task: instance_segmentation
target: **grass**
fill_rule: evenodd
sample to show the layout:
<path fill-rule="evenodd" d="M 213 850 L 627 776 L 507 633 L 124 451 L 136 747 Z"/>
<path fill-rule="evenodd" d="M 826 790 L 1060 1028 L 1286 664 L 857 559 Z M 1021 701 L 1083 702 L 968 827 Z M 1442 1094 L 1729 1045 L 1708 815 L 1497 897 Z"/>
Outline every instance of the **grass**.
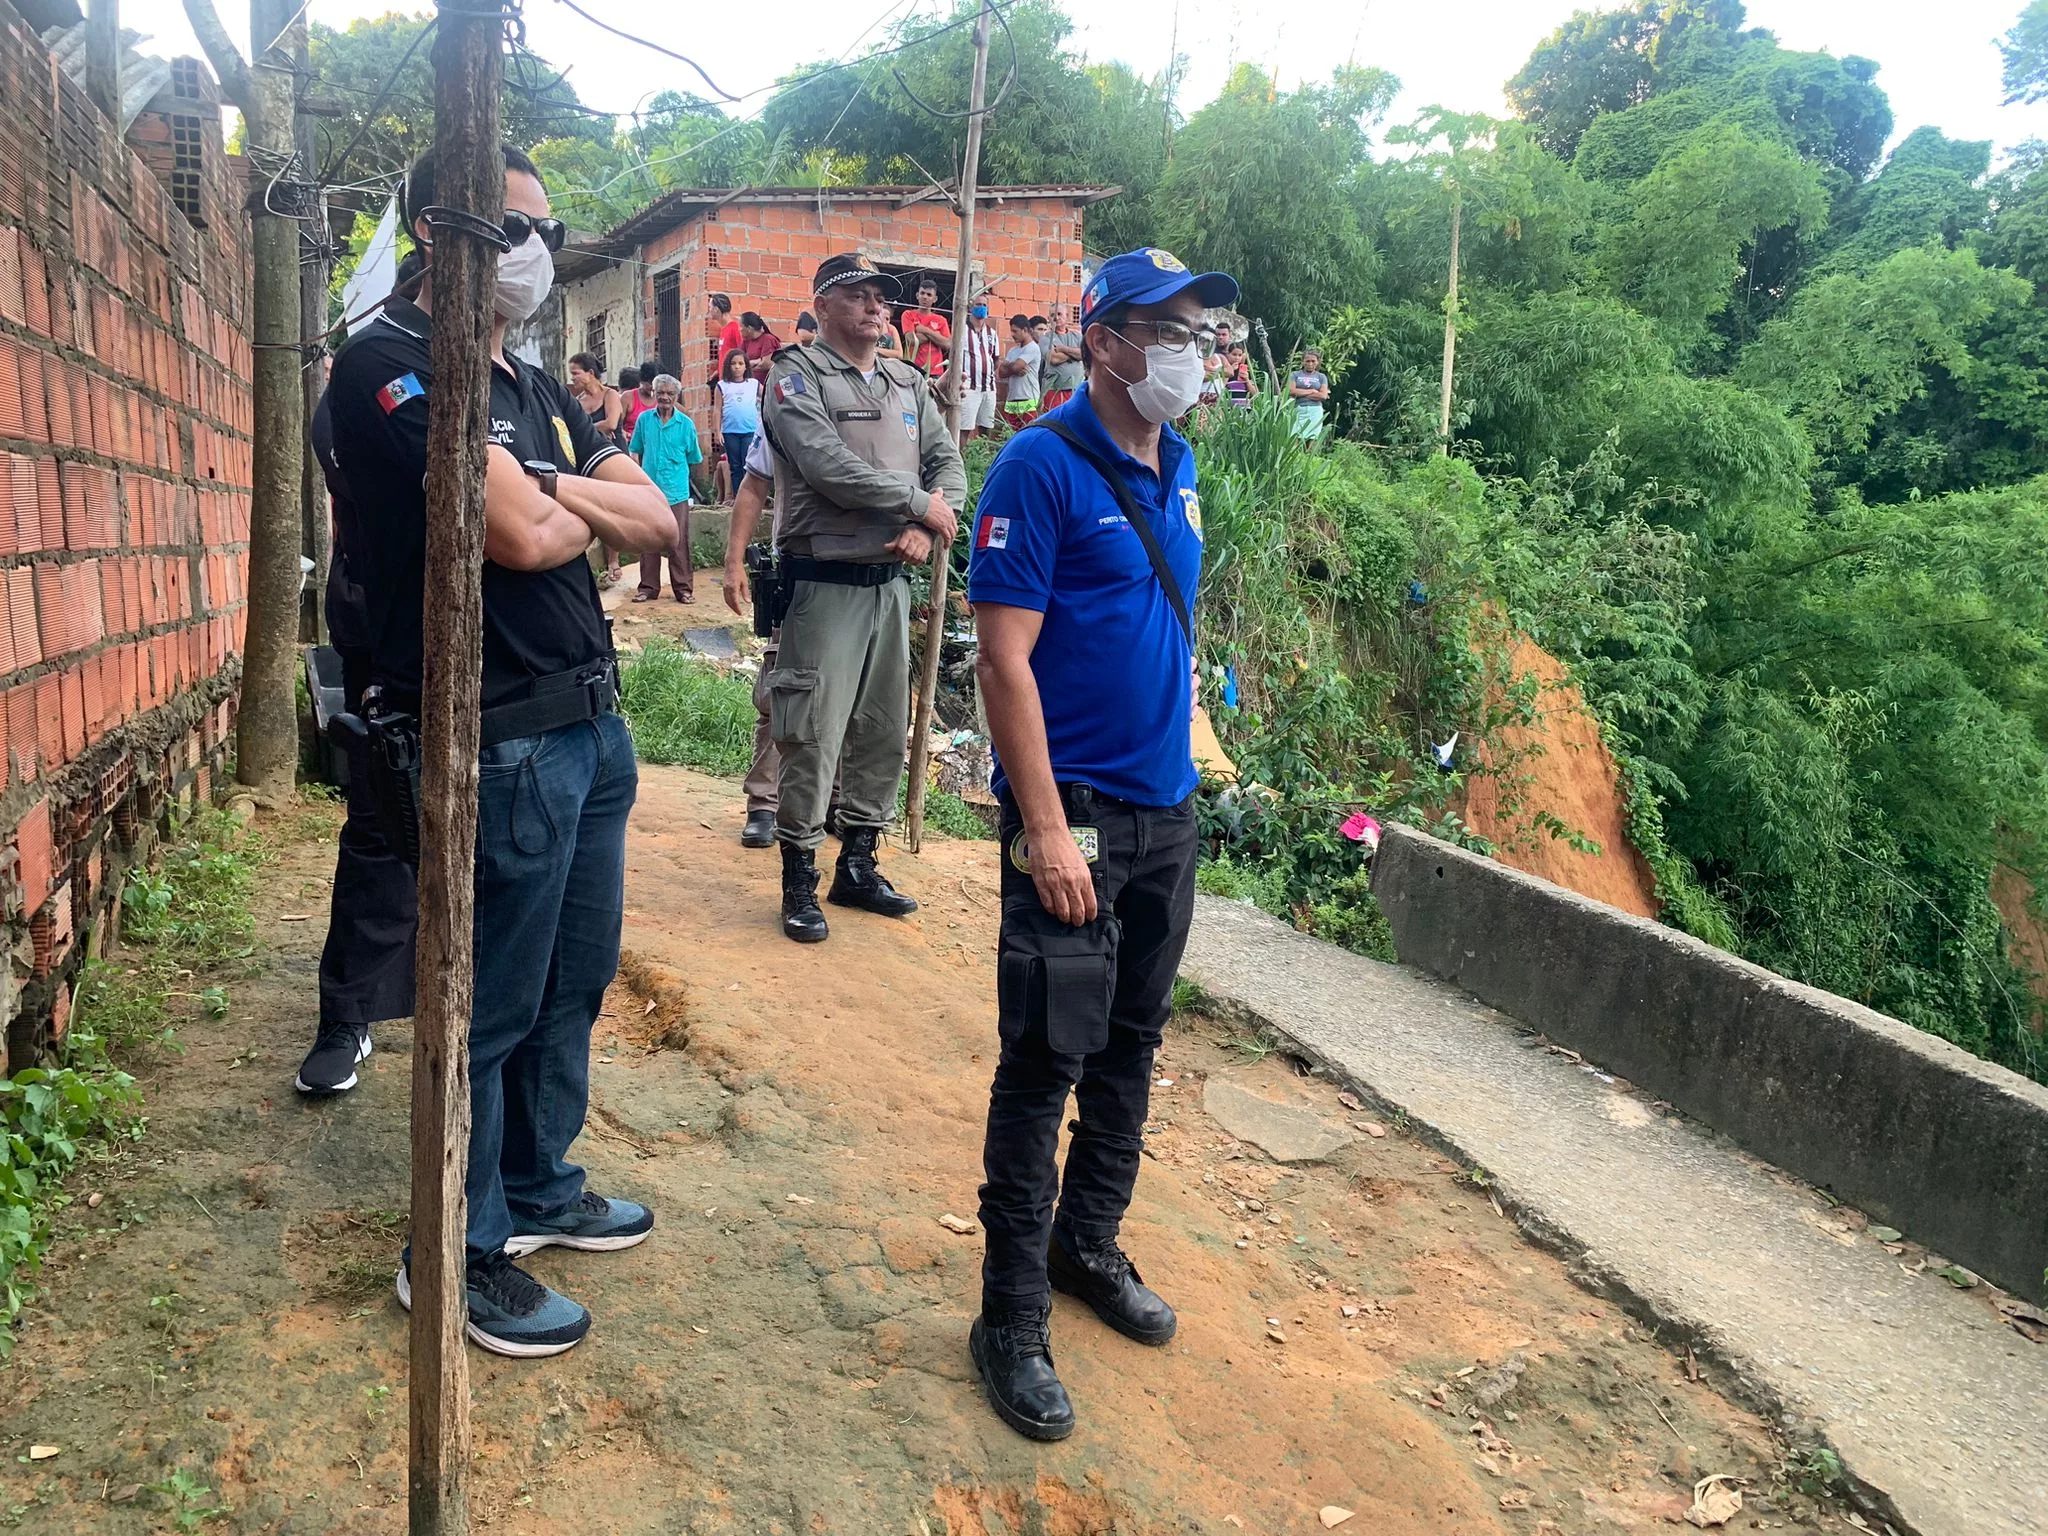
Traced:
<path fill-rule="evenodd" d="M 186 1000 L 217 1019 L 230 1007 L 226 989 L 215 982 L 190 992 L 198 970 L 252 955 L 254 868 L 262 853 L 235 817 L 209 809 L 184 820 L 164 847 L 156 870 L 130 873 L 123 897 L 124 937 L 134 946 L 118 967 L 101 958 L 89 959 L 77 977 L 70 1024 L 52 1064 L 31 1066 L 0 1079 L 0 1358 L 12 1352 L 14 1321 L 34 1290 L 34 1277 L 52 1239 L 52 1216 L 68 1202 L 62 1180 L 81 1160 L 109 1160 L 146 1129 L 134 1080 L 118 1061 L 145 1047 L 178 1049 L 172 999 Z"/>
<path fill-rule="evenodd" d="M 725 775 L 743 774 L 750 764 L 756 717 L 749 681 L 692 657 L 668 641 L 655 639 L 622 669 L 622 705 L 634 732 L 637 755 L 645 762 L 686 766 Z"/>

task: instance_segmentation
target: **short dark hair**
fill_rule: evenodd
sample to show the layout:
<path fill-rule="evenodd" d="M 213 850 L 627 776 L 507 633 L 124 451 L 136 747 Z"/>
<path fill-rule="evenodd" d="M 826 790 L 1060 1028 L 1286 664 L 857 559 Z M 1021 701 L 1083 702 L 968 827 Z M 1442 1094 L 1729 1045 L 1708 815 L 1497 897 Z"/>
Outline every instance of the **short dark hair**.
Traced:
<path fill-rule="evenodd" d="M 928 274 L 921 274 L 917 277 L 913 292 L 921 292 L 927 289 L 932 290 L 935 295 L 938 291 L 938 285 L 935 278 Z"/>
<path fill-rule="evenodd" d="M 642 361 L 638 371 L 640 382 L 645 383 L 650 389 L 654 379 L 663 370 L 659 360 L 652 358 L 647 358 Z"/>
<path fill-rule="evenodd" d="M 1086 330 L 1100 324 L 1119 334 L 1127 322 L 1131 306 L 1127 302 L 1108 306 L 1091 315 L 1083 332 L 1082 361 L 1085 374 L 1091 370 L 1094 359 L 1086 340 Z"/>
<path fill-rule="evenodd" d="M 619 371 L 617 387 L 621 390 L 637 389 L 640 377 L 638 370 L 631 367 L 625 367 Z"/>
<path fill-rule="evenodd" d="M 757 312 L 748 311 L 742 313 L 739 318 L 741 326 L 765 332 L 768 328 L 764 320 Z"/>
<path fill-rule="evenodd" d="M 732 301 L 727 293 L 715 292 L 709 295 L 710 306 L 720 312 L 729 313 L 732 307 Z"/>
<path fill-rule="evenodd" d="M 805 330 L 816 331 L 819 327 L 815 316 L 810 310 L 803 310 L 797 318 L 795 328 L 800 331 Z"/>
<path fill-rule="evenodd" d="M 589 352 L 579 352 L 568 359 L 569 365 L 594 375 L 601 374 L 601 367 L 595 355 Z"/>
<path fill-rule="evenodd" d="M 1029 325 L 1034 328 L 1041 325 L 1049 325 L 1050 321 L 1044 315 L 1035 315 L 1030 318 Z"/>
<path fill-rule="evenodd" d="M 1032 323 L 1031 318 L 1024 314 L 1019 313 L 1011 316 L 1008 323 L 1013 327 L 1029 329 Z"/>
<path fill-rule="evenodd" d="M 411 235 L 423 210 L 435 205 L 436 180 L 435 153 L 430 149 L 414 161 L 406 176 L 403 198 L 407 233 Z M 538 181 L 542 179 L 533 161 L 523 150 L 506 143 L 501 149 L 505 171 L 525 174 Z"/>

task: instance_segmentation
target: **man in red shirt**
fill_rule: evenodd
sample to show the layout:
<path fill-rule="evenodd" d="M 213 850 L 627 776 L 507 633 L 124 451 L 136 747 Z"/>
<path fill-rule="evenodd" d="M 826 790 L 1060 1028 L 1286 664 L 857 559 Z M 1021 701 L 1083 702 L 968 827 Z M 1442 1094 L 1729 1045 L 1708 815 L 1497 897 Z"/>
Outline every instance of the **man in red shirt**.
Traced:
<path fill-rule="evenodd" d="M 769 360 L 784 343 L 766 327 L 765 322 L 758 313 L 750 311 L 742 314 L 738 321 L 742 335 L 741 348 L 747 358 L 753 377 L 766 381 Z"/>
<path fill-rule="evenodd" d="M 916 291 L 916 306 L 903 312 L 901 326 L 904 345 L 910 349 L 912 363 L 925 375 L 936 377 L 947 368 L 951 352 L 950 319 L 936 311 L 938 291 L 935 283 L 928 277 L 920 277 Z"/>
<path fill-rule="evenodd" d="M 714 319 L 721 322 L 718 343 L 718 354 L 713 378 L 722 378 L 725 358 L 732 352 L 741 348 L 743 340 L 741 324 L 732 314 L 732 302 L 729 296 L 721 291 L 708 296 Z"/>

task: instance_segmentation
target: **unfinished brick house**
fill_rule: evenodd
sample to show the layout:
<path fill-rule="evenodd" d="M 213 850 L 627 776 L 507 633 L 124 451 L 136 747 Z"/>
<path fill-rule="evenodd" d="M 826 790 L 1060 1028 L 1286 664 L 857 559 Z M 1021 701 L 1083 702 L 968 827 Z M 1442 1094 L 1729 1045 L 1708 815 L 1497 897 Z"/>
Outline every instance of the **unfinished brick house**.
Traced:
<path fill-rule="evenodd" d="M 10 1070 L 25 1065 L 65 1029 L 79 965 L 102 943 L 126 869 L 144 858 L 168 809 L 208 799 L 229 751 L 243 639 L 251 476 L 248 234 L 242 162 L 224 151 L 217 86 L 195 59 L 162 61 L 123 98 L 128 131 L 102 114 L 41 41 L 46 28 L 67 48 L 80 15 L 71 0 L 0 0 L 0 714 L 6 733 L 0 800 L 1 1007 Z"/>
<path fill-rule="evenodd" d="M 935 187 L 865 186 L 836 188 L 764 188 L 672 191 L 596 242 L 566 250 L 556 263 L 563 294 L 563 350 L 598 352 L 609 376 L 650 356 L 685 382 L 684 408 L 706 429 L 717 332 L 707 298 L 715 291 L 730 294 L 735 312 L 758 311 L 777 335 L 792 341 L 795 319 L 810 302 L 812 273 L 828 254 L 859 249 L 886 271 L 903 276 L 929 271 L 939 283 L 941 308 L 950 307 L 959 238 L 957 214 Z M 976 279 L 996 314 L 1039 313 L 1055 302 L 1078 303 L 1082 279 L 1084 210 L 1120 190 L 1109 186 L 990 186 L 977 198 Z"/>

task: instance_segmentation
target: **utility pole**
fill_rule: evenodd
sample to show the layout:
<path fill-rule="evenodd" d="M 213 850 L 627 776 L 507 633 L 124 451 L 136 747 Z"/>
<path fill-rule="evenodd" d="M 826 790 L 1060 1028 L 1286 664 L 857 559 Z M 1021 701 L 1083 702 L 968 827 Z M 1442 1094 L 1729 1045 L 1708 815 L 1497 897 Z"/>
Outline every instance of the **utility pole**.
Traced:
<path fill-rule="evenodd" d="M 300 554 L 314 563 L 300 605 L 298 638 L 315 645 L 325 640 L 324 594 L 329 555 L 329 516 L 324 476 L 311 444 L 311 422 L 326 383 L 320 352 L 303 357 L 300 378 L 306 436 L 302 453 L 300 508 Z M 300 259 L 300 335 L 308 339 L 322 335 L 326 328 L 331 231 L 324 189 L 315 188 Z M 310 169 L 316 164 L 315 118 L 309 110 L 310 52 L 306 29 L 298 28 L 294 43 L 295 84 L 295 145 L 301 165 Z"/>
<path fill-rule="evenodd" d="M 1450 442 L 1454 363 L 1457 328 L 1462 202 L 1462 190 L 1454 179 L 1452 183 L 1452 215 L 1450 237 L 1450 267 L 1445 312 L 1440 408 L 1439 441 L 1440 453 L 1448 455 Z"/>
<path fill-rule="evenodd" d="M 960 237 L 952 315 L 954 399 L 946 411 L 948 429 L 958 438 L 960 396 L 965 378 L 967 312 L 971 304 L 975 217 L 978 198 L 978 165 L 983 136 L 992 8 L 991 0 L 982 0 L 974 34 L 975 54 L 972 74 L 966 144 L 959 187 Z M 935 549 L 923 654 L 913 716 L 906 795 L 906 843 L 912 853 L 921 850 L 931 721 L 941 652 L 945 636 L 950 562 L 950 546 L 940 545 Z"/>
<path fill-rule="evenodd" d="M 480 732 L 481 584 L 485 529 L 484 492 L 497 246 L 471 224 L 494 228 L 502 220 L 505 180 L 500 133 L 503 17 L 471 2 L 441 7 L 433 50 L 436 195 L 440 206 L 469 217 L 434 224 L 426 541 L 422 700 L 417 962 L 413 1069 L 409 1375 L 409 1536 L 467 1536 L 466 1477 L 469 1455 L 464 1184 L 470 1127 L 468 1044 L 474 988 L 473 892 Z"/>
<path fill-rule="evenodd" d="M 259 803 L 283 804 L 294 791 L 299 742 L 293 674 L 297 658 L 301 484 L 306 430 L 301 372 L 300 194 L 309 173 L 294 165 L 296 81 L 290 65 L 305 29 L 304 9 L 289 0 L 252 0 L 247 140 L 251 153 L 254 278 L 254 361 L 253 492 L 248 569 L 248 612 L 237 735 L 237 780 L 255 789 Z"/>
<path fill-rule="evenodd" d="M 122 124 L 120 69 L 119 0 L 92 0 L 88 11 L 85 41 L 86 84 L 88 96 L 119 131 Z"/>
<path fill-rule="evenodd" d="M 288 801 L 294 789 L 298 739 L 293 671 L 296 660 L 301 481 L 305 430 L 300 319 L 298 205 L 311 171 L 293 164 L 295 80 L 291 63 L 304 36 L 304 7 L 287 0 L 250 0 L 252 60 L 245 62 L 208 0 L 184 0 L 184 10 L 226 96 L 243 114 L 253 175 L 249 205 L 252 216 L 253 475 L 246 631 L 236 745 L 238 782 L 254 788 L 259 804 Z"/>

